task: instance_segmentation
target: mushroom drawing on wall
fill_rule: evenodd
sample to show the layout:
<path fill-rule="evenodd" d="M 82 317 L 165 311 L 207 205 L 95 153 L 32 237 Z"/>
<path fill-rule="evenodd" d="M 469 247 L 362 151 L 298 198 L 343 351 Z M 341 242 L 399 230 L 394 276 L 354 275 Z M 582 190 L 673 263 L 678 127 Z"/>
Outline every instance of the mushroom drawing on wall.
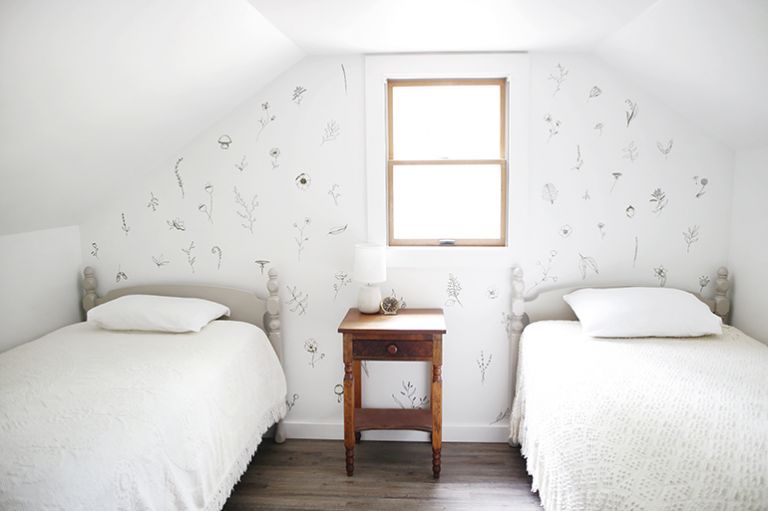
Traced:
<path fill-rule="evenodd" d="M 548 131 L 548 135 L 547 142 L 549 142 L 553 137 L 559 133 L 559 128 L 561 124 L 561 121 L 553 118 L 550 113 L 544 116 L 544 120 L 547 126 Z"/>
<path fill-rule="evenodd" d="M 280 166 L 279 162 L 279 158 L 281 153 L 280 149 L 277 147 L 272 147 L 269 151 L 269 155 L 271 159 L 271 164 L 273 169 L 275 169 L 279 167 Z"/>
<path fill-rule="evenodd" d="M 649 202 L 651 202 L 653 206 L 652 213 L 661 213 L 668 204 L 668 199 L 665 192 L 660 188 L 656 188 L 652 193 Z"/>
<path fill-rule="evenodd" d="M 457 277 L 453 273 L 449 273 L 448 277 L 448 281 L 446 289 L 447 295 L 448 297 L 444 304 L 447 306 L 453 306 L 457 304 L 462 307 L 464 307 L 460 299 L 460 293 L 462 289 L 461 285 Z"/>
<path fill-rule="evenodd" d="M 213 193 L 214 189 L 213 184 L 207 183 L 204 188 L 205 192 L 208 194 L 208 204 L 202 203 L 198 205 L 198 210 L 205 213 L 210 223 L 213 223 L 213 219 L 212 215 L 213 211 Z"/>
<path fill-rule="evenodd" d="M 99 247 L 97 243 L 92 241 L 91 245 L 91 249 L 90 254 L 94 257 L 98 259 Z"/>
<path fill-rule="evenodd" d="M 162 253 L 161 253 L 159 257 L 152 256 L 152 259 L 157 268 L 161 268 L 163 266 L 167 265 L 171 262 L 170 261 L 166 259 Z"/>
<path fill-rule="evenodd" d="M 338 297 L 339 293 L 352 282 L 351 276 L 348 272 L 344 271 L 339 271 L 335 273 L 334 278 L 333 290 L 334 292 L 334 301 Z"/>
<path fill-rule="evenodd" d="M 159 206 L 159 200 L 151 191 L 150 195 L 150 199 L 147 204 L 147 208 L 151 208 L 153 212 L 155 212 Z"/>
<path fill-rule="evenodd" d="M 250 202 L 247 203 L 240 194 L 236 185 L 234 186 L 234 199 L 237 206 L 236 214 L 244 221 L 240 225 L 252 234 L 254 234 L 253 228 L 256 220 L 255 215 L 255 210 L 259 205 L 257 193 L 253 195 Z"/>
<path fill-rule="evenodd" d="M 658 149 L 665 158 L 666 159 L 671 151 L 674 143 L 673 139 L 669 139 L 669 140 L 665 145 L 661 142 L 657 142 L 657 147 Z"/>
<path fill-rule="evenodd" d="M 558 63 L 554 72 L 549 75 L 547 79 L 552 81 L 556 84 L 553 92 L 553 96 L 557 94 L 561 89 L 562 84 L 566 81 L 569 71 L 562 64 Z"/>
<path fill-rule="evenodd" d="M 684 240 L 686 244 L 686 253 L 690 253 L 691 246 L 699 241 L 699 226 L 696 225 L 688 227 L 687 231 L 682 233 Z"/>
<path fill-rule="evenodd" d="M 707 275 L 700 275 L 698 281 L 700 289 L 699 293 L 703 293 L 703 290 L 709 285 L 710 281 L 710 277 Z"/>
<path fill-rule="evenodd" d="M 182 180 L 180 165 L 183 160 L 183 156 L 177 159 L 177 160 L 174 166 L 174 174 L 176 178 L 177 185 L 180 191 L 182 198 L 185 198 L 185 193 L 183 179 Z"/>
<path fill-rule="evenodd" d="M 481 377 L 481 384 L 485 384 L 487 371 L 492 362 L 493 354 L 489 354 L 487 360 L 485 357 L 485 353 L 481 349 L 479 357 L 476 362 L 477 365 L 480 371 Z"/>
<path fill-rule="evenodd" d="M 268 264 L 271 262 L 268 260 L 257 260 L 256 259 L 255 264 L 259 265 L 261 275 L 265 274 L 264 273 L 265 268 L 266 264 Z"/>
<path fill-rule="evenodd" d="M 296 186 L 300 191 L 305 191 L 309 189 L 311 184 L 311 177 L 306 173 L 300 173 L 294 180 Z"/>
<path fill-rule="evenodd" d="M 235 164 L 234 166 L 241 172 L 242 172 L 247 168 L 248 164 L 247 160 L 245 155 L 243 155 L 240 162 Z"/>
<path fill-rule="evenodd" d="M 321 145 L 332 141 L 336 140 L 340 134 L 341 130 L 339 124 L 334 120 L 332 120 L 327 122 L 323 132 Z"/>
<path fill-rule="evenodd" d="M 309 295 L 303 291 L 299 290 L 297 286 L 286 286 L 289 293 L 290 297 L 286 304 L 289 306 L 289 310 L 300 315 L 304 315 L 308 308 L 308 301 Z"/>
<path fill-rule="evenodd" d="M 222 258 L 223 252 L 222 254 L 222 249 L 218 246 L 213 246 L 211 249 L 211 253 L 215 255 L 217 258 L 217 270 L 221 269 Z"/>
<path fill-rule="evenodd" d="M 319 351 L 319 346 L 317 341 L 313 338 L 310 338 L 305 341 L 304 346 L 305 351 L 310 354 L 309 364 L 313 369 L 316 365 L 316 363 L 325 358 L 325 353 Z"/>
<path fill-rule="evenodd" d="M 421 409 L 429 406 L 429 398 L 426 394 L 418 398 L 416 388 L 411 381 L 402 380 L 401 383 L 401 389 L 399 393 L 402 398 L 398 398 L 393 392 L 392 397 L 395 403 L 402 409 Z"/>
<path fill-rule="evenodd" d="M 339 204 L 339 199 L 341 196 L 340 185 L 336 184 L 333 184 L 329 190 L 328 193 L 332 198 L 334 202 L 334 203 L 337 207 Z"/>
<path fill-rule="evenodd" d="M 173 218 L 175 219 L 167 220 L 166 222 L 169 227 L 170 230 L 184 231 L 186 230 L 185 225 L 183 220 L 178 217 Z"/>
<path fill-rule="evenodd" d="M 218 142 L 219 145 L 222 150 L 228 150 L 232 142 L 232 140 L 230 136 L 225 134 L 219 137 Z"/>
<path fill-rule="evenodd" d="M 621 177 L 622 177 L 623 173 L 621 172 L 615 171 L 617 172 L 612 172 L 613 181 L 612 185 L 610 189 L 610 193 L 612 193 L 618 182 Z"/>
<path fill-rule="evenodd" d="M 293 91 L 291 100 L 298 105 L 300 105 L 304 97 L 304 95 L 308 90 L 302 86 L 296 86 Z"/>
<path fill-rule="evenodd" d="M 623 154 L 623 158 L 631 161 L 629 162 L 634 162 L 638 158 L 639 154 L 639 150 L 636 145 L 634 141 L 630 141 L 627 146 L 622 149 Z"/>
<path fill-rule="evenodd" d="M 705 177 L 699 178 L 698 176 L 694 176 L 694 182 L 701 188 L 697 192 L 695 196 L 698 199 L 706 193 L 706 188 L 709 183 L 709 179 Z"/>
<path fill-rule="evenodd" d="M 542 199 L 548 202 L 553 205 L 557 198 L 559 193 L 557 187 L 552 183 L 546 183 L 542 189 Z"/>
<path fill-rule="evenodd" d="M 654 276 L 658 281 L 660 287 L 664 287 L 667 281 L 668 273 L 667 269 L 662 265 L 653 268 Z"/>
<path fill-rule="evenodd" d="M 193 240 L 187 248 L 182 248 L 181 251 L 186 254 L 188 263 L 190 267 L 192 273 L 195 273 L 196 256 L 193 256 L 192 253 L 195 248 L 195 244 Z"/>
<path fill-rule="evenodd" d="M 259 127 L 256 134 L 255 140 L 257 143 L 264 129 L 275 120 L 276 120 L 276 116 L 270 112 L 270 106 L 268 102 L 261 103 L 262 116 L 258 119 Z"/>
<path fill-rule="evenodd" d="M 602 92 L 601 88 L 595 85 L 590 90 L 588 96 L 587 101 L 591 100 L 591 99 L 599 97 L 602 93 Z"/>
<path fill-rule="evenodd" d="M 117 272 L 116 273 L 115 283 L 119 283 L 124 280 L 128 280 L 128 277 L 126 273 L 122 271 L 120 265 Z"/>
<path fill-rule="evenodd" d="M 305 247 L 305 243 L 311 238 L 304 232 L 311 223 L 311 219 L 309 217 L 305 217 L 303 222 L 294 222 L 293 225 L 297 232 L 294 236 L 294 240 L 297 246 L 297 250 L 298 260 L 301 261 L 301 256 L 303 251 Z"/>
<path fill-rule="evenodd" d="M 131 230 L 129 226 L 127 225 L 125 213 L 121 213 L 121 229 L 124 233 L 127 238 L 128 235 L 130 230 Z"/>
<path fill-rule="evenodd" d="M 625 111 L 626 119 L 626 126 L 629 127 L 630 123 L 636 118 L 638 111 L 638 106 L 636 102 L 633 102 L 630 98 L 625 100 L 626 107 Z"/>
<path fill-rule="evenodd" d="M 585 256 L 578 252 L 579 261 L 578 262 L 578 267 L 582 277 L 582 280 L 586 279 L 587 276 L 590 271 L 595 274 L 599 274 L 599 270 L 597 262 L 594 257 Z"/>

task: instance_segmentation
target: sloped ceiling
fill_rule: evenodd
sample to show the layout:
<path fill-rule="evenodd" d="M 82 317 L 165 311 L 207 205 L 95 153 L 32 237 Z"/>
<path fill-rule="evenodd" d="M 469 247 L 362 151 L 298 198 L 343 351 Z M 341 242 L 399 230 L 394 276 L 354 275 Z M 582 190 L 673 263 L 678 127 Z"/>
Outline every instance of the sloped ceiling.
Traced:
<path fill-rule="evenodd" d="M 768 83 L 768 0 L 661 0 L 605 40 L 597 50 L 598 55 L 614 67 L 624 72 L 671 107 L 736 150 L 768 145 L 768 97 L 765 90 Z"/>
<path fill-rule="evenodd" d="M 245 0 L 78 0 L 72 3 L 53 0 L 2 0 L 0 8 L 0 234 L 78 223 L 91 207 L 118 193 L 121 184 L 139 178 L 158 162 L 168 158 L 195 136 L 301 58 L 304 53 Z"/>

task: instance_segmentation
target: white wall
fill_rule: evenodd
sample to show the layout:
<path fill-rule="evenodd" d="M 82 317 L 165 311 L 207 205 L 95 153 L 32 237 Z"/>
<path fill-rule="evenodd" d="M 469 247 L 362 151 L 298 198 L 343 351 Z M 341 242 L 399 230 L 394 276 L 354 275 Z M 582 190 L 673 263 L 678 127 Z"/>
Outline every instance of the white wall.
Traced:
<path fill-rule="evenodd" d="M 768 309 L 768 295 L 765 290 L 768 279 L 768 245 L 764 236 L 768 229 L 768 216 L 763 208 L 765 204 L 765 193 L 768 188 L 768 146 L 758 149 L 736 153 L 735 162 L 733 205 L 729 266 L 733 276 L 733 324 L 755 338 L 768 344 L 768 324 L 765 314 Z"/>
<path fill-rule="evenodd" d="M 76 226 L 0 236 L 0 281 L 2 288 L 0 298 L 0 352 L 40 336 L 65 325 L 80 321 L 80 309 L 78 272 L 81 266 L 80 229 Z"/>
<path fill-rule="evenodd" d="M 267 260 L 280 271 L 289 394 L 298 396 L 287 420 L 289 435 L 341 438 L 342 407 L 333 390 L 342 380 L 341 339 L 336 329 L 347 308 L 355 304 L 356 286 L 339 277 L 352 269 L 353 244 L 367 238 L 366 213 L 363 57 L 306 58 L 179 152 L 178 172 L 184 194 L 174 171 L 178 159 L 172 158 L 100 211 L 81 226 L 84 259 L 97 268 L 101 293 L 112 287 L 151 282 L 209 282 L 263 290 L 265 278 L 255 260 Z M 523 88 L 529 112 L 527 119 L 529 166 L 511 168 L 516 183 L 530 183 L 515 191 L 529 220 L 512 214 L 509 227 L 529 232 L 511 251 L 524 263 L 529 286 L 562 285 L 620 280 L 655 285 L 654 268 L 665 266 L 670 285 L 699 291 L 698 276 L 710 273 L 726 261 L 730 203 L 732 154 L 596 59 L 572 54 L 531 54 L 529 87 Z M 448 330 L 444 345 L 444 439 L 449 440 L 505 440 L 508 428 L 502 419 L 511 401 L 509 351 L 504 318 L 509 309 L 509 266 L 484 265 L 469 258 L 450 263 L 391 267 L 383 290 L 403 296 L 410 307 L 445 307 Z M 408 406 L 428 394 L 426 367 L 417 363 L 404 364 L 370 363 L 363 382 L 365 406 Z M 235 187 L 248 206 L 256 194 L 253 234 L 244 226 L 243 206 L 236 204 Z M 448 299 L 446 288 L 451 276 L 461 284 L 460 303 Z M 560 62 L 569 71 L 557 94 L 551 76 Z M 624 116 L 627 97 L 638 103 L 640 111 L 628 127 Z M 650 194 L 661 187 L 669 202 L 655 214 Z M 695 224 L 700 226 L 699 239 L 688 250 L 682 233 Z M 542 187 L 553 182 L 559 193 L 553 204 L 542 199 Z M 624 159 L 622 149 L 633 140 L 640 151 L 635 162 Z M 561 121 L 558 134 L 549 139 L 546 113 Z M 656 146 L 672 138 L 675 144 L 666 158 Z M 216 141 L 226 133 L 233 141 L 225 150 Z M 340 132 L 328 139 L 328 124 L 334 121 Z M 583 165 L 576 171 L 577 145 L 582 149 Z M 704 195 L 693 177 L 708 179 Z M 317 342 L 314 364 L 306 345 Z M 308 186 L 296 182 L 301 173 L 311 177 Z M 624 210 L 633 203 L 636 215 L 628 219 Z M 589 99 L 591 87 L 599 86 L 603 93 Z M 613 171 L 623 173 L 613 192 Z M 99 247 L 98 258 L 89 255 L 93 242 Z M 590 259 L 583 277 L 581 255 Z M 172 226 L 176 218 L 183 220 L 183 231 Z M 634 237 L 639 238 L 638 258 L 634 258 Z M 280 157 L 271 158 L 270 149 L 279 147 Z M 307 92 L 294 99 L 297 86 Z M 604 122 L 602 136 L 593 126 Z M 341 192 L 335 202 L 330 190 Z M 344 233 L 330 233 L 346 225 Z M 581 199 L 588 188 L 591 199 Z M 604 223 L 603 237 L 597 223 Z"/>

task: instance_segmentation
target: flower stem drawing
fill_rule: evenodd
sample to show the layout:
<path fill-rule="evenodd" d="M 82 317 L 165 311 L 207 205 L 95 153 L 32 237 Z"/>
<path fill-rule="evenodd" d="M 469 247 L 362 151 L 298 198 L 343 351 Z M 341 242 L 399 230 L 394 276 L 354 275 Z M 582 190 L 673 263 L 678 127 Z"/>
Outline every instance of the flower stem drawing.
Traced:
<path fill-rule="evenodd" d="M 166 222 L 169 227 L 170 230 L 185 231 L 186 229 L 185 225 L 183 220 L 178 217 L 173 218 L 175 219 L 167 220 Z"/>
<path fill-rule="evenodd" d="M 661 188 L 658 188 L 653 191 L 649 200 L 652 204 L 653 208 L 652 212 L 657 214 L 662 212 L 668 204 L 668 199 L 665 193 Z"/>
<path fill-rule="evenodd" d="M 704 177 L 700 178 L 700 180 L 698 176 L 694 176 L 694 181 L 700 188 L 698 192 L 696 193 L 695 197 L 698 199 L 706 193 L 706 188 L 709 183 L 708 178 Z"/>
<path fill-rule="evenodd" d="M 302 86 L 296 86 L 293 91 L 291 100 L 298 105 L 300 105 L 304 97 L 304 95 L 307 91 L 307 89 Z"/>
<path fill-rule="evenodd" d="M 250 202 L 245 201 L 239 192 L 236 185 L 234 189 L 235 202 L 238 207 L 236 213 L 243 221 L 240 225 L 252 234 L 254 234 L 253 228 L 256 220 L 255 215 L 255 210 L 259 205 L 257 193 L 253 195 Z"/>
<path fill-rule="evenodd" d="M 131 228 L 127 225 L 125 213 L 121 213 L 121 229 L 124 233 L 126 237 L 127 237 Z"/>
<path fill-rule="evenodd" d="M 600 122 L 594 125 L 593 130 L 599 131 L 598 132 L 601 137 L 603 134 L 604 123 Z"/>
<path fill-rule="evenodd" d="M 599 270 L 597 262 L 594 258 L 589 256 L 585 256 L 580 253 L 578 253 L 579 260 L 578 263 L 579 270 L 582 276 L 582 280 L 586 279 L 587 275 L 590 271 L 595 274 L 599 274 Z"/>
<path fill-rule="evenodd" d="M 340 134 L 341 130 L 339 124 L 334 120 L 332 120 L 327 122 L 326 126 L 323 131 L 322 140 L 321 145 L 327 142 L 333 141 L 337 139 Z"/>
<path fill-rule="evenodd" d="M 547 259 L 546 262 L 542 262 L 542 260 L 538 260 L 536 264 L 540 271 L 539 279 L 530 286 L 531 290 L 542 284 L 550 281 L 554 283 L 558 281 L 558 276 L 552 274 L 552 272 L 554 261 L 558 254 L 557 250 L 551 250 Z"/>
<path fill-rule="evenodd" d="M 195 268 L 196 256 L 193 256 L 192 253 L 195 248 L 195 244 L 193 240 L 187 248 L 182 248 L 181 251 L 186 254 L 188 263 L 190 267 L 192 273 L 195 273 Z"/>
<path fill-rule="evenodd" d="M 638 111 L 638 106 L 636 102 L 634 102 L 630 99 L 626 99 L 625 102 L 626 107 L 625 111 L 626 121 L 626 126 L 629 127 L 630 123 L 636 118 Z"/>
<path fill-rule="evenodd" d="M 707 275 L 701 275 L 698 280 L 700 289 L 699 293 L 703 293 L 703 290 L 709 285 L 710 281 L 710 277 Z"/>
<path fill-rule="evenodd" d="M 580 145 L 577 144 L 576 149 L 576 160 L 575 165 L 570 169 L 575 170 L 581 170 L 582 167 L 584 162 L 582 156 Z"/>
<path fill-rule="evenodd" d="M 248 164 L 248 162 L 245 155 L 243 155 L 240 162 L 235 164 L 234 166 L 241 172 L 242 172 L 247 168 Z"/>
<path fill-rule="evenodd" d="M 416 388 L 411 381 L 402 380 L 401 384 L 402 389 L 398 392 L 402 399 L 393 393 L 392 397 L 396 404 L 402 409 L 421 409 L 429 407 L 429 397 L 426 395 L 418 398 Z"/>
<path fill-rule="evenodd" d="M 688 227 L 687 231 L 682 233 L 684 240 L 686 244 L 686 253 L 690 253 L 691 246 L 699 241 L 699 226 L 696 225 Z"/>
<path fill-rule="evenodd" d="M 159 200 L 151 191 L 150 195 L 151 195 L 150 199 L 147 204 L 147 208 L 151 208 L 153 212 L 155 212 L 159 206 Z"/>
<path fill-rule="evenodd" d="M 493 425 L 501 423 L 501 422 L 509 419 L 511 415 L 511 407 L 507 407 L 504 411 L 498 413 L 495 419 L 490 425 Z"/>
<path fill-rule="evenodd" d="M 633 264 L 633 268 L 637 267 L 636 266 L 637 261 L 639 252 L 639 240 L 638 236 L 634 236 L 634 247 Z"/>
<path fill-rule="evenodd" d="M 341 291 L 352 282 L 351 277 L 348 272 L 344 271 L 339 271 L 335 273 L 334 278 L 335 281 L 333 285 L 334 297 L 335 301 Z"/>
<path fill-rule="evenodd" d="M 256 134 L 255 140 L 257 143 L 264 129 L 276 119 L 275 115 L 271 114 L 270 110 L 270 106 L 268 102 L 261 103 L 262 116 L 258 119 L 259 127 Z"/>
<path fill-rule="evenodd" d="M 176 178 L 177 184 L 179 188 L 181 193 L 182 199 L 185 198 L 185 193 L 183 180 L 181 174 L 180 165 L 183 160 L 183 156 L 177 159 L 177 160 L 174 166 L 174 174 Z"/>
<path fill-rule="evenodd" d="M 294 237 L 297 247 L 297 256 L 299 261 L 301 261 L 301 256 L 303 251 L 305 247 L 305 243 L 311 238 L 305 232 L 307 228 L 311 223 L 311 219 L 309 217 L 305 217 L 303 221 L 298 223 L 294 221 L 293 226 L 296 231 Z"/>
<path fill-rule="evenodd" d="M 279 159 L 281 152 L 279 148 L 280 147 L 274 147 L 270 149 L 269 154 L 271 161 L 272 169 L 276 169 L 280 166 Z"/>
<path fill-rule="evenodd" d="M 542 199 L 548 202 L 553 206 L 559 194 L 557 187 L 552 183 L 546 183 L 542 189 Z"/>
<path fill-rule="evenodd" d="M 559 128 L 561 124 L 561 121 L 553 118 L 551 114 L 547 114 L 544 116 L 544 120 L 547 126 L 548 132 L 547 144 L 551 139 L 559 133 Z"/>
<path fill-rule="evenodd" d="M 445 303 L 446 306 L 453 306 L 457 304 L 463 308 L 463 305 L 461 301 L 459 296 L 462 289 L 461 285 L 457 277 L 453 273 L 449 273 L 447 286 L 446 290 L 448 297 Z"/>
<path fill-rule="evenodd" d="M 290 296 L 289 300 L 285 303 L 289 306 L 289 310 L 300 315 L 304 315 L 308 308 L 308 301 L 309 295 L 300 290 L 295 286 L 286 286 Z"/>
<path fill-rule="evenodd" d="M 569 71 L 562 64 L 558 63 L 554 72 L 549 75 L 547 79 L 552 81 L 556 84 L 553 92 L 553 96 L 557 94 L 561 89 L 562 84 L 566 81 Z"/>
<path fill-rule="evenodd" d="M 673 139 L 669 139 L 669 140 L 665 145 L 661 142 L 657 142 L 657 147 L 658 149 L 666 159 L 671 151 L 674 143 Z"/>
<path fill-rule="evenodd" d="M 159 257 L 152 256 L 152 259 L 157 268 L 159 268 L 166 265 L 170 263 L 170 261 L 166 259 L 162 253 L 161 253 Z"/>
<path fill-rule="evenodd" d="M 122 271 L 120 265 L 117 272 L 116 273 L 115 283 L 119 283 L 124 280 L 128 280 L 128 277 L 126 273 Z"/>
<path fill-rule="evenodd" d="M 316 363 L 325 358 L 325 353 L 320 352 L 318 342 L 314 338 L 310 338 L 305 341 L 304 346 L 305 351 L 310 354 L 310 359 L 309 364 L 313 369 L 316 365 Z"/>
<path fill-rule="evenodd" d="M 213 193 L 214 189 L 213 184 L 207 183 L 204 188 L 205 192 L 209 195 L 208 204 L 203 203 L 198 206 L 198 210 L 205 213 L 210 223 L 213 223 L 213 216 L 212 218 L 213 210 Z"/>
<path fill-rule="evenodd" d="M 217 256 L 217 270 L 221 269 L 222 260 L 222 256 L 223 254 L 222 249 L 218 246 L 213 246 L 211 249 L 211 253 Z"/>
<path fill-rule="evenodd" d="M 481 374 L 481 384 L 485 384 L 487 371 L 492 361 L 493 354 L 490 354 L 486 360 L 485 353 L 481 349 L 479 357 L 476 362 Z"/>
<path fill-rule="evenodd" d="M 623 154 L 623 158 L 630 160 L 633 164 L 638 157 L 639 155 L 639 150 L 636 145 L 634 141 L 630 141 L 626 147 L 622 149 Z"/>
<path fill-rule="evenodd" d="M 300 397 L 298 393 L 294 393 L 290 398 L 286 398 L 285 402 L 287 407 L 287 411 L 290 412 L 295 405 L 299 398 Z"/>
<path fill-rule="evenodd" d="M 343 80 L 345 95 L 348 95 L 348 81 L 346 69 L 344 65 L 345 64 L 341 64 L 341 68 L 342 72 Z"/>
<path fill-rule="evenodd" d="M 660 287 L 664 287 L 667 281 L 668 273 L 667 269 L 662 265 L 658 266 L 660 267 L 655 267 L 653 271 L 654 271 L 654 276 L 658 281 Z"/>
<path fill-rule="evenodd" d="M 99 259 L 98 252 L 99 254 L 99 247 L 97 243 L 92 241 L 91 245 L 91 249 L 90 254 L 97 259 Z"/>
<path fill-rule="evenodd" d="M 332 198 L 334 202 L 334 203 L 337 207 L 339 204 L 339 199 L 341 196 L 340 185 L 336 184 L 333 184 L 329 190 L 328 193 Z"/>

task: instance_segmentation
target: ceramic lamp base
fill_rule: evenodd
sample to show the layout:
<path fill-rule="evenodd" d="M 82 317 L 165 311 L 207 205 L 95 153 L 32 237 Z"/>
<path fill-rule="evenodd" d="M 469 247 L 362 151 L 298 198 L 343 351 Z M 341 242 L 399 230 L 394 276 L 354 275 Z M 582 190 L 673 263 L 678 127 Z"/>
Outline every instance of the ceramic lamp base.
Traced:
<path fill-rule="evenodd" d="M 379 286 L 365 285 L 360 287 L 358 298 L 358 310 L 363 313 L 368 314 L 375 314 L 379 312 L 381 300 L 381 292 Z"/>

